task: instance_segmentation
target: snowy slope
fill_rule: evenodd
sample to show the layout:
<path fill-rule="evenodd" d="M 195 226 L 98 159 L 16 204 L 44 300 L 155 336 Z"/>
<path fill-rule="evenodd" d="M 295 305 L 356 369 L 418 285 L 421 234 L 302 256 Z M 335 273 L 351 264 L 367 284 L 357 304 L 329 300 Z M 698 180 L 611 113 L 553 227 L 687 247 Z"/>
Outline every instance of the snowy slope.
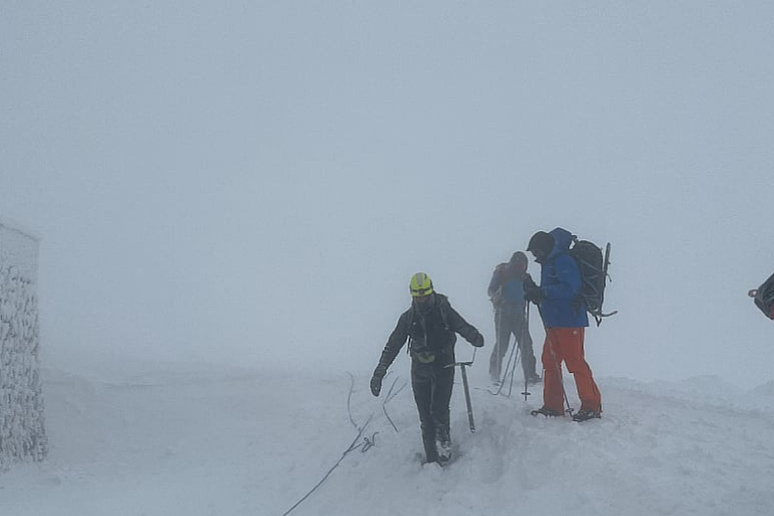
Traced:
<path fill-rule="evenodd" d="M 480 359 L 471 372 L 472 396 L 477 432 L 469 433 L 461 384 L 455 387 L 452 409 L 452 433 L 457 459 L 445 468 L 421 464 L 418 422 L 408 386 L 385 406 L 398 432 L 383 414 L 382 403 L 367 392 L 367 372 L 353 370 L 354 386 L 347 372 L 322 378 L 309 371 L 279 372 L 117 361 L 78 370 L 61 368 L 44 370 L 50 457 L 43 465 L 26 465 L 0 475 L 0 513 L 4 516 L 103 515 L 282 515 L 314 487 L 343 455 L 371 415 L 363 434 L 376 444 L 363 452 L 361 446 L 347 454 L 322 485 L 289 514 L 300 515 L 552 515 L 573 513 L 595 515 L 762 515 L 774 513 L 774 444 L 770 436 L 774 417 L 774 381 L 751 391 L 741 391 L 708 376 L 677 383 L 640 383 L 624 378 L 598 378 L 604 398 L 604 418 L 582 424 L 528 416 L 529 409 L 540 405 L 539 388 L 528 402 L 516 395 L 510 399 L 488 394 Z M 384 385 L 406 383 L 407 372 L 396 366 Z"/>

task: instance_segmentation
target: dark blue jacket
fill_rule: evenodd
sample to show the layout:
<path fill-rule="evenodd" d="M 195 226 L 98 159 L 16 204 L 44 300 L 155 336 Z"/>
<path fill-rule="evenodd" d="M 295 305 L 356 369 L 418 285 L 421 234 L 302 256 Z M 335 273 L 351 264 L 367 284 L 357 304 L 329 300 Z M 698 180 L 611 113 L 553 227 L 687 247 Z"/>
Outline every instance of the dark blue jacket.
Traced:
<path fill-rule="evenodd" d="M 575 261 L 568 253 L 572 238 L 572 234 L 563 228 L 556 228 L 549 233 L 554 239 L 554 247 L 542 265 L 540 286 L 544 296 L 540 304 L 540 309 L 544 324 L 548 328 L 558 327 L 563 328 L 588 327 L 588 320 L 585 304 L 578 305 L 577 299 L 581 288 L 581 277 L 579 267 Z"/>

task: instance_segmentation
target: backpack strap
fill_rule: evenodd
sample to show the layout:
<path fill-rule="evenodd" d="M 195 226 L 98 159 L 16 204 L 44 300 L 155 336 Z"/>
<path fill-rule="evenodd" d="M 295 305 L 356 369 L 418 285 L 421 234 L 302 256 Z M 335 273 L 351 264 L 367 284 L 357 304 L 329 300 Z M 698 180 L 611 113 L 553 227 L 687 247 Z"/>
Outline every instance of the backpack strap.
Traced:
<path fill-rule="evenodd" d="M 444 350 L 453 346 L 455 340 L 454 333 L 451 329 L 448 320 L 448 307 L 450 306 L 447 298 L 436 294 L 437 307 L 444 330 L 453 336 L 451 337 L 452 343 L 448 346 L 443 347 Z M 418 318 L 422 326 L 422 330 L 425 335 L 425 339 L 427 336 L 427 331 L 424 316 L 418 313 L 416 308 L 413 303 L 409 314 L 408 326 L 409 330 L 409 343 L 407 347 L 407 353 L 413 356 L 412 351 L 414 339 L 410 332 L 415 322 Z"/>

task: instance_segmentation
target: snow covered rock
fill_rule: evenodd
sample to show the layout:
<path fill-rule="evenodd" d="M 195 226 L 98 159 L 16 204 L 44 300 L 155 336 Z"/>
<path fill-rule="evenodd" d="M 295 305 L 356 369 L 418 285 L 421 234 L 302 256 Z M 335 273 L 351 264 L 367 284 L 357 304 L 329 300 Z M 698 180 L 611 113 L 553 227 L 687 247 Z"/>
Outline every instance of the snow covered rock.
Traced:
<path fill-rule="evenodd" d="M 16 462 L 41 460 L 46 456 L 47 442 L 44 424 L 44 406 L 38 360 L 39 340 L 38 306 L 36 293 L 38 242 L 36 237 L 0 221 L 0 469 L 5 468 Z"/>

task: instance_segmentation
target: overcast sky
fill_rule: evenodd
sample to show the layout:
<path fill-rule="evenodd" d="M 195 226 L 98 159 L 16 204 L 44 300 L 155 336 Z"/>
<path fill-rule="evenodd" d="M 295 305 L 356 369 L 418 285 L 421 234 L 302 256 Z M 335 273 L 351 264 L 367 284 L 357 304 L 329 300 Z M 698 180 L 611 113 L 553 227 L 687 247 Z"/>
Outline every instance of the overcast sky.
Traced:
<path fill-rule="evenodd" d="M 487 356 L 495 334 L 486 289 L 493 267 L 524 247 L 533 231 L 561 227 L 614 249 L 606 307 L 620 313 L 587 333 L 587 355 L 596 375 L 661 380 L 713 373 L 746 386 L 773 379 L 774 328 L 745 295 L 774 272 L 771 201 L 774 190 L 774 2 L 755 2 L 363 2 L 21 2 L 0 0 L 0 214 L 41 234 L 40 299 L 44 357 L 50 360 L 76 353 L 121 353 L 156 358 L 371 370 L 398 316 L 409 304 L 407 285 L 412 273 L 425 270 L 461 313 L 487 335 Z"/>

